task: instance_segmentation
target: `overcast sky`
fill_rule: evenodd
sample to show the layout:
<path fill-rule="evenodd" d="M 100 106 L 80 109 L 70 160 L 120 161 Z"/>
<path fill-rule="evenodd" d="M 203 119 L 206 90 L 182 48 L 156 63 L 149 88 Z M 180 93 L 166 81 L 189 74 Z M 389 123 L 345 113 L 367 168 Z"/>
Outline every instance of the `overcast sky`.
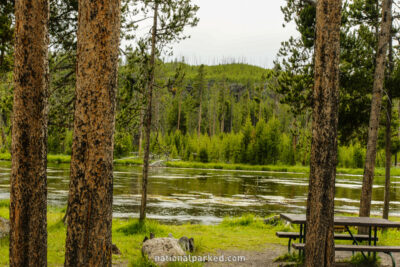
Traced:
<path fill-rule="evenodd" d="M 182 55 L 189 64 L 212 64 L 225 63 L 233 59 L 247 63 L 264 67 L 271 67 L 278 51 L 281 42 L 287 40 L 291 35 L 296 35 L 295 25 L 289 25 L 284 28 L 282 27 L 283 17 L 280 7 L 284 4 L 285 0 L 193 0 L 200 8 L 198 15 L 200 21 L 197 27 L 193 28 L 188 28 L 185 32 L 192 36 L 190 39 L 184 40 L 174 46 L 174 57 L 182 58 Z"/>

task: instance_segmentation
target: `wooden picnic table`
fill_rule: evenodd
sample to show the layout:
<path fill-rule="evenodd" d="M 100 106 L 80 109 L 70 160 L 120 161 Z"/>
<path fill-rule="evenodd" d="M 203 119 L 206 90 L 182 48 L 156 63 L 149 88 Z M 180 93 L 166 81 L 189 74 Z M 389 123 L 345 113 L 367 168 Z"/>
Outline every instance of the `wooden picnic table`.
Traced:
<path fill-rule="evenodd" d="M 359 245 L 358 242 L 351 231 L 349 227 L 353 226 L 364 227 L 368 227 L 369 231 L 369 236 L 368 243 L 370 247 L 373 240 L 374 246 L 376 246 L 377 238 L 377 231 L 378 227 L 383 228 L 400 228 L 400 222 L 395 222 L 380 218 L 361 217 L 339 216 L 334 216 L 334 226 L 344 226 L 346 230 L 349 234 L 355 245 Z M 307 230 L 306 221 L 306 214 L 291 214 L 285 213 L 280 215 L 281 219 L 283 219 L 294 224 L 300 224 L 300 233 L 299 237 L 300 243 L 305 243 Z M 372 238 L 372 229 L 375 235 Z M 374 257 L 377 255 L 374 251 Z M 361 251 L 364 256 L 365 257 L 364 253 Z"/>
<path fill-rule="evenodd" d="M 358 226 L 371 227 L 392 228 L 400 228 L 400 222 L 395 222 L 380 218 L 361 217 L 339 216 L 334 216 L 334 225 L 343 226 Z M 301 224 L 305 225 L 306 221 L 306 214 L 280 214 L 281 218 L 290 222 L 294 224 Z"/>

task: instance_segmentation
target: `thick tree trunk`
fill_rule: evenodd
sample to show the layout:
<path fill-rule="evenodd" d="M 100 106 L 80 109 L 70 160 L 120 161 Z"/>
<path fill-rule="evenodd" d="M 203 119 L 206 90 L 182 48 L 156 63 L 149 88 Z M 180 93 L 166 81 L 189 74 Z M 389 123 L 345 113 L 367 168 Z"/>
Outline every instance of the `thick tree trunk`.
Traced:
<path fill-rule="evenodd" d="M 337 159 L 337 136 L 339 93 L 339 66 L 340 42 L 341 0 L 320 0 L 317 4 L 317 9 L 315 55 L 315 80 L 313 98 L 313 122 L 309 190 L 307 206 L 307 235 L 305 248 L 306 266 L 325 267 L 334 266 L 335 253 L 334 248 L 334 204 L 335 182 Z"/>
<path fill-rule="evenodd" d="M 369 217 L 370 215 L 373 182 L 376 156 L 378 131 L 383 89 L 386 58 L 390 36 L 391 20 L 391 12 L 392 0 L 382 0 L 382 16 L 381 29 L 378 40 L 378 46 L 376 58 L 376 66 L 375 70 L 372 97 L 371 111 L 369 125 L 365 167 L 364 168 L 362 191 L 360 203 L 360 211 L 359 213 L 360 217 Z M 361 228 L 359 232 L 363 233 L 366 229 Z"/>
<path fill-rule="evenodd" d="M 148 87 L 147 96 L 147 107 L 145 115 L 144 125 L 145 129 L 145 135 L 144 158 L 143 163 L 142 186 L 142 193 L 141 200 L 140 215 L 139 219 L 142 223 L 146 217 L 147 193 L 148 175 L 149 165 L 150 143 L 151 126 L 152 112 L 152 104 L 153 88 L 155 80 L 155 64 L 156 42 L 158 18 L 158 2 L 155 2 L 153 23 L 152 38 L 152 42 L 150 64 L 149 83 Z"/>
<path fill-rule="evenodd" d="M 47 266 L 47 222 L 46 218 L 47 198 L 47 178 L 46 174 L 47 160 L 47 130 L 48 98 L 48 36 L 49 4 L 48 0 L 21 0 L 15 2 L 15 50 L 14 73 L 14 95 L 12 125 L 12 162 L 10 198 L 10 239 L 9 252 L 10 266 Z"/>
<path fill-rule="evenodd" d="M 77 53 L 77 71 L 76 94 L 74 121 L 74 133 L 72 149 L 70 183 L 67 216 L 68 224 L 66 242 L 65 266 L 111 266 L 112 262 L 111 246 L 112 232 L 113 168 L 113 142 L 115 123 L 115 101 L 117 85 L 119 40 L 120 28 L 120 0 L 100 1 L 80 0 L 77 38 L 78 42 Z"/>

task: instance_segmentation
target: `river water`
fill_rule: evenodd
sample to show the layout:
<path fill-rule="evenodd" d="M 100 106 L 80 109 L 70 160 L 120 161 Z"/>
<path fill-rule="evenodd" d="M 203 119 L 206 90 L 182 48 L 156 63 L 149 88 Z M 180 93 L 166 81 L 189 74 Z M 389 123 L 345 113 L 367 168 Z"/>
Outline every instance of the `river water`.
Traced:
<path fill-rule="evenodd" d="M 219 222 L 226 216 L 239 216 L 246 213 L 252 213 L 262 216 L 280 212 L 305 213 L 308 185 L 308 175 L 303 173 L 258 172 L 167 168 L 151 168 L 149 179 L 149 196 L 147 217 L 170 223 L 183 223 L 187 222 L 207 224 L 214 224 Z M 123 166 L 115 166 L 114 175 L 114 188 L 113 217 L 126 218 L 138 217 L 140 202 L 141 167 Z M 335 212 L 357 213 L 361 191 L 362 175 L 338 175 L 336 183 Z M 50 164 L 48 168 L 48 203 L 52 206 L 65 206 L 67 201 L 69 178 L 69 164 L 58 165 Z M 383 206 L 384 184 L 384 177 L 376 177 L 373 194 L 372 213 L 377 215 L 381 214 Z M 9 199 L 10 162 L 0 161 L 0 199 Z M 400 216 L 400 177 L 392 177 L 392 183 L 390 215 Z"/>

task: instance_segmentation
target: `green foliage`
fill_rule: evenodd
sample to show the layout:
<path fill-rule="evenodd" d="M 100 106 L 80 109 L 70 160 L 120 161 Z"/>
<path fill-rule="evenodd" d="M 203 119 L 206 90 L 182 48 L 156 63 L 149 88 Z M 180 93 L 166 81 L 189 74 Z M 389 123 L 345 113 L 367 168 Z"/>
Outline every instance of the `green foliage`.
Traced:
<path fill-rule="evenodd" d="M 13 52 L 14 30 L 13 20 L 14 18 L 14 1 L 1 1 L 0 4 L 0 47 L 0 75 L 7 72 L 11 70 L 13 65 Z"/>
<path fill-rule="evenodd" d="M 129 152 L 133 151 L 132 138 L 132 137 L 129 133 L 123 132 L 116 132 L 114 139 L 114 153 L 116 157 L 118 157 L 125 156 L 129 154 Z"/>
<path fill-rule="evenodd" d="M 207 163 L 208 161 L 208 153 L 206 148 L 205 147 L 201 147 L 203 148 L 200 148 L 199 154 L 199 158 L 200 162 Z"/>

